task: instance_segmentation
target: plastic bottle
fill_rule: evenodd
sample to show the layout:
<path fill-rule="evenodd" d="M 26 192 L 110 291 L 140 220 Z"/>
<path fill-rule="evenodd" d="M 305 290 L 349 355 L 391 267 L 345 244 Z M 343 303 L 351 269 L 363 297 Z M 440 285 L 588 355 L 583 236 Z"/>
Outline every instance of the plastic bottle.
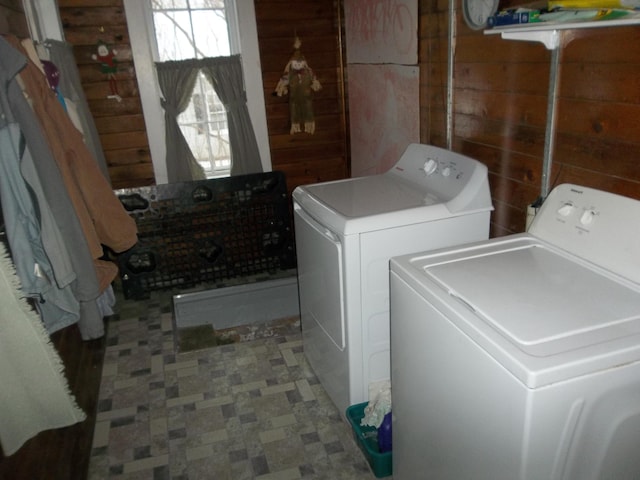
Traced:
<path fill-rule="evenodd" d="M 392 416 L 391 411 L 385 415 L 382 423 L 378 428 L 378 445 L 380 453 L 384 453 L 392 450 Z"/>

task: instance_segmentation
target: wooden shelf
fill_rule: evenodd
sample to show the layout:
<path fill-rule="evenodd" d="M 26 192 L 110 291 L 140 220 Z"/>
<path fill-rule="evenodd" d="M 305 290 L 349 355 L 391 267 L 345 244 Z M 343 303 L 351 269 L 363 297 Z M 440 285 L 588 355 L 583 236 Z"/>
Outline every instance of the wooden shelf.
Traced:
<path fill-rule="evenodd" d="M 488 35 L 495 34 L 500 34 L 503 39 L 511 40 L 536 41 L 543 43 L 547 49 L 552 50 L 558 48 L 560 41 L 560 31 L 564 30 L 573 29 L 595 28 L 636 25 L 640 24 L 640 17 L 607 20 L 572 22 L 563 23 L 547 22 L 539 22 L 509 26 L 499 27 L 484 30 L 484 34 Z"/>

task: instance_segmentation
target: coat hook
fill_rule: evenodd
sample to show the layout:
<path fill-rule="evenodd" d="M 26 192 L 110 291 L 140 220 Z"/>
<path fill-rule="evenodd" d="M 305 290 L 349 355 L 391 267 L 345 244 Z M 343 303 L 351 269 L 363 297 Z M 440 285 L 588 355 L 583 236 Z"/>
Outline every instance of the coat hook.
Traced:
<path fill-rule="evenodd" d="M 104 33 L 105 30 L 103 26 L 100 26 L 99 28 L 99 32 L 102 33 Z"/>

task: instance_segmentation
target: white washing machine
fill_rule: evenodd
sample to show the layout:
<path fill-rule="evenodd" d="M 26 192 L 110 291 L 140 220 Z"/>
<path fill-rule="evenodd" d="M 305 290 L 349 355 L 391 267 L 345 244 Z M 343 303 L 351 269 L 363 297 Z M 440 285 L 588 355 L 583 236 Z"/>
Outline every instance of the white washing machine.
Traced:
<path fill-rule="evenodd" d="M 315 373 L 333 401 L 343 414 L 348 406 L 369 400 L 369 385 L 390 379 L 389 278 L 389 258 L 394 255 L 474 241 L 488 238 L 491 203 L 486 166 L 476 161 L 450 151 L 427 145 L 411 144 L 394 167 L 382 174 L 297 187 L 293 194 L 299 292 L 304 353 Z"/>
<path fill-rule="evenodd" d="M 464 246 L 392 258 L 390 265 L 394 479 L 555 480 L 640 479 L 640 218 L 640 201 L 566 183 L 553 189 L 527 232 Z"/>

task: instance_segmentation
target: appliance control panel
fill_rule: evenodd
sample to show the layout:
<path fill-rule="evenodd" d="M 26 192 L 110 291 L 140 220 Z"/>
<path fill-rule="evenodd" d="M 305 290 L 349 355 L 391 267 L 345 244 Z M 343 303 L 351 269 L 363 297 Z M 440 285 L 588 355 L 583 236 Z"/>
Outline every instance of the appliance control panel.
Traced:
<path fill-rule="evenodd" d="M 429 145 L 419 144 L 411 144 L 391 170 L 394 174 L 419 183 L 430 185 L 445 182 L 449 184 L 456 183 L 463 187 L 475 170 L 485 166 L 478 161 L 452 151 Z"/>
<path fill-rule="evenodd" d="M 427 158 L 422 169 L 426 176 L 436 175 L 439 174 L 445 178 L 451 177 L 453 173 L 456 180 L 460 180 L 464 176 L 464 172 L 459 167 L 456 161 L 447 159 L 441 160 L 437 158 Z"/>
<path fill-rule="evenodd" d="M 562 184 L 553 189 L 543 204 L 529 228 L 530 233 L 578 256 L 634 281 L 640 284 L 640 201 L 603 191 L 570 184 Z"/>
<path fill-rule="evenodd" d="M 490 195 L 488 191 L 487 174 L 487 167 L 479 161 L 453 151 L 425 144 L 410 144 L 399 160 L 387 173 L 411 184 L 416 188 L 423 191 L 425 195 L 444 203 L 454 201 L 450 206 L 452 211 L 478 201 L 478 194 L 482 197 L 478 208 L 491 207 Z"/>

